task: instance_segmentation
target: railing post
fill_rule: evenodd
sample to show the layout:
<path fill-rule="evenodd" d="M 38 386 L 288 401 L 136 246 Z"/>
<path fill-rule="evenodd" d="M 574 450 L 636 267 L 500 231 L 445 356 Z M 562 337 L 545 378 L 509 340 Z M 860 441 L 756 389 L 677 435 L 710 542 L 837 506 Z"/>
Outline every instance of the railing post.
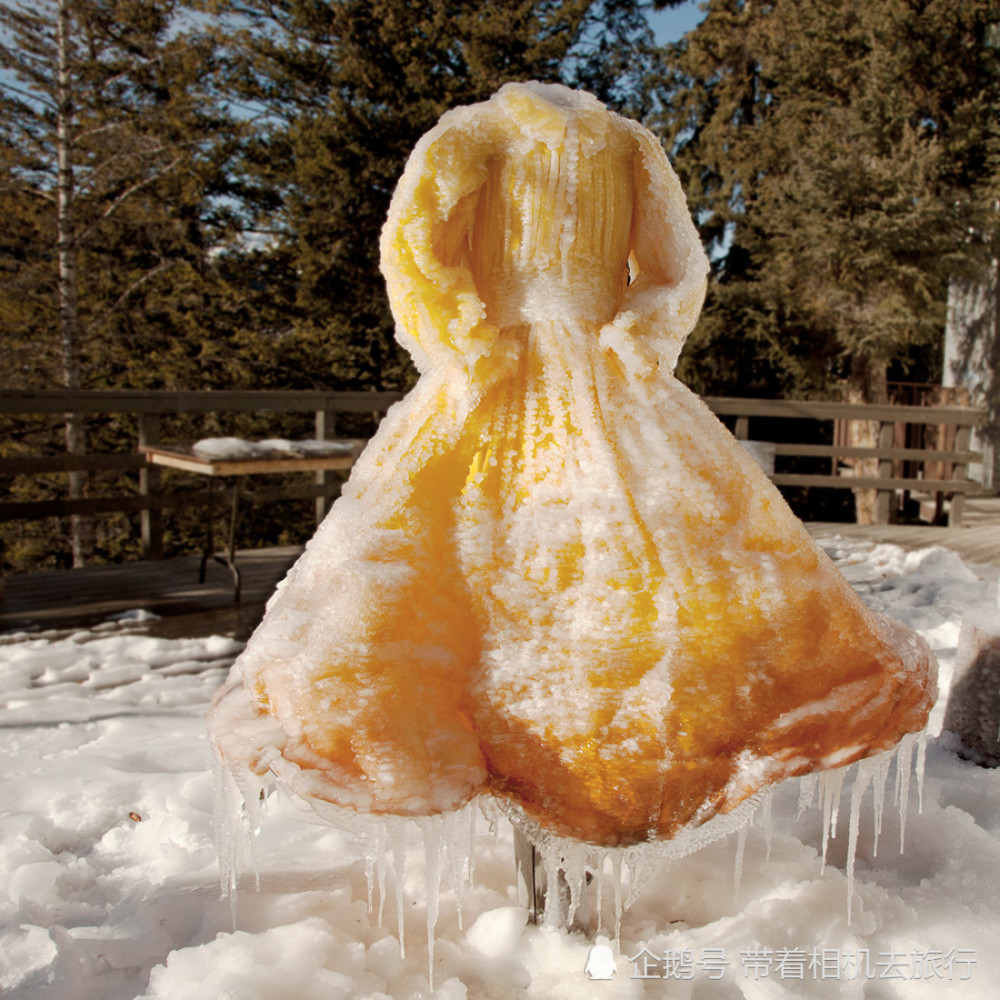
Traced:
<path fill-rule="evenodd" d="M 892 518 L 895 489 L 879 489 L 877 493 L 875 515 L 875 523 L 881 525 L 889 524 Z M 894 442 L 895 422 L 882 420 L 878 436 L 878 448 L 892 448 Z M 882 479 L 891 478 L 893 471 L 893 459 L 880 458 L 878 462 L 878 477 Z"/>
<path fill-rule="evenodd" d="M 141 511 L 141 553 L 143 559 L 158 560 L 163 558 L 163 522 L 162 509 L 159 504 L 160 488 L 160 469 L 147 463 L 140 471 L 139 484 L 140 495 L 149 499 L 149 505 Z M 139 413 L 139 446 L 154 446 L 160 443 L 161 424 L 159 415 L 154 413 Z"/>
<path fill-rule="evenodd" d="M 317 410 L 315 414 L 315 434 L 317 441 L 329 440 L 334 437 L 336 416 L 334 410 Z M 318 496 L 315 501 L 315 518 L 317 526 L 323 521 L 330 507 L 330 502 L 328 496 Z M 315 481 L 317 485 L 328 486 L 334 482 L 334 473 L 331 469 L 315 472 Z"/>
<path fill-rule="evenodd" d="M 954 491 L 951 496 L 947 521 L 948 527 L 960 527 L 961 523 L 966 495 L 964 491 Z M 955 453 L 965 452 L 971 449 L 972 429 L 971 425 L 957 425 L 956 430 L 954 448 Z M 968 462 L 961 463 L 955 462 L 952 467 L 951 478 L 964 481 L 968 479 Z"/>

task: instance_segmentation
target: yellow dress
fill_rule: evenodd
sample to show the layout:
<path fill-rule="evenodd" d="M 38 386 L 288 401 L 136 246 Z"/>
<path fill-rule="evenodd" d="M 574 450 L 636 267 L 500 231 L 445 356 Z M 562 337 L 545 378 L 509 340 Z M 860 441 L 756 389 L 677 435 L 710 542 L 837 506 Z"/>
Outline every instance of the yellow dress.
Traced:
<path fill-rule="evenodd" d="M 213 744 L 232 766 L 274 772 L 301 795 L 368 812 L 421 815 L 451 810 L 484 793 L 506 799 L 547 830 L 605 846 L 674 837 L 786 776 L 837 766 L 891 747 L 924 724 L 934 696 L 933 657 L 919 637 L 865 609 L 756 465 L 703 404 L 670 375 L 682 342 L 698 317 L 708 267 L 676 178 L 655 138 L 590 97 L 554 85 L 507 85 L 488 103 L 451 112 L 417 145 L 395 195 L 382 240 L 383 267 L 399 334 L 422 372 L 416 388 L 386 416 L 329 516 L 273 599 L 212 712 Z"/>

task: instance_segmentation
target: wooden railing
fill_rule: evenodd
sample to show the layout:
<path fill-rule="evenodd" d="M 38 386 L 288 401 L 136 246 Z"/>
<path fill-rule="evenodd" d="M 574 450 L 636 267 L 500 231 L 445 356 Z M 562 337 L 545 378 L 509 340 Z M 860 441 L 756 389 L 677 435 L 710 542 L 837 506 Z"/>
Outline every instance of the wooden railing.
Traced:
<path fill-rule="evenodd" d="M 968 466 L 982 459 L 970 446 L 970 435 L 984 413 L 968 407 L 926 407 L 802 401 L 773 401 L 727 398 L 706 398 L 711 409 L 730 424 L 737 438 L 761 437 L 759 428 L 776 419 L 798 422 L 798 428 L 848 421 L 874 422 L 878 428 L 875 447 L 815 442 L 816 434 L 799 434 L 814 441 L 774 441 L 779 470 L 770 475 L 777 486 L 878 490 L 878 517 L 886 522 L 890 518 L 892 499 L 901 491 L 916 491 L 950 497 L 949 525 L 960 524 L 964 495 L 982 488 L 968 477 Z M 382 413 L 401 396 L 395 393 L 301 391 L 136 392 L 0 391 L 0 414 L 28 417 L 70 412 L 84 414 L 129 414 L 135 416 L 135 449 L 127 453 L 12 457 L 0 459 L 0 476 L 51 474 L 57 472 L 114 470 L 138 472 L 138 489 L 133 495 L 0 502 L 0 521 L 74 515 L 92 516 L 115 511 L 140 511 L 144 555 L 156 558 L 161 550 L 162 510 L 205 500 L 206 491 L 162 492 L 158 470 L 147 465 L 139 446 L 161 444 L 161 419 L 168 414 L 210 413 L 313 412 L 316 438 L 333 439 L 338 413 Z M 257 499 L 266 502 L 293 497 L 316 498 L 318 516 L 339 487 L 320 472 L 316 483 L 260 491 Z M 951 428 L 948 447 L 900 447 L 898 429 L 903 425 Z M 829 469 L 822 472 L 780 471 L 785 459 L 829 459 Z M 857 475 L 858 468 L 843 470 L 841 465 L 867 459 L 878 461 L 876 475 Z M 929 478 L 934 462 L 940 473 Z"/>
<path fill-rule="evenodd" d="M 28 501 L 0 501 L 0 521 L 79 515 L 89 516 L 122 511 L 140 511 L 143 556 L 158 559 L 162 553 L 163 510 L 210 502 L 209 490 L 162 491 L 160 470 L 148 464 L 138 448 L 160 444 L 163 417 L 201 413 L 314 413 L 315 437 L 320 440 L 334 439 L 338 414 L 371 414 L 377 419 L 402 395 L 398 393 L 301 391 L 215 391 L 193 392 L 146 391 L 4 391 L 0 392 L 0 414 L 23 416 L 55 415 L 70 412 L 87 415 L 130 414 L 136 418 L 135 451 L 126 453 L 0 458 L 0 475 L 28 475 L 77 471 L 130 470 L 138 471 L 138 491 L 131 495 Z M 339 493 L 339 485 L 329 473 L 315 473 L 315 483 L 255 490 L 255 502 L 268 503 L 279 500 L 315 498 L 317 521 L 325 512 L 329 498 Z"/>
<path fill-rule="evenodd" d="M 937 496 L 938 500 L 949 497 L 948 526 L 960 527 L 964 500 L 967 493 L 982 492 L 983 486 L 968 476 L 969 465 L 982 461 L 982 453 L 971 449 L 972 430 L 984 420 L 985 411 L 971 407 L 878 405 L 818 401 L 756 400 L 711 397 L 704 400 L 718 416 L 735 418 L 734 435 L 742 441 L 755 437 L 750 421 L 771 418 L 834 424 L 833 439 L 846 437 L 836 431 L 857 422 L 874 425 L 875 446 L 834 443 L 775 442 L 774 451 L 776 458 L 829 458 L 830 470 L 819 473 L 774 472 L 770 477 L 777 486 L 877 491 L 876 523 L 889 523 L 893 512 L 893 501 L 898 493 L 915 492 Z M 946 431 L 935 435 L 946 443 L 939 448 L 900 444 L 908 440 L 921 440 L 924 436 L 903 433 L 908 427 L 924 430 Z M 863 475 L 865 464 L 878 463 L 876 475 Z"/>

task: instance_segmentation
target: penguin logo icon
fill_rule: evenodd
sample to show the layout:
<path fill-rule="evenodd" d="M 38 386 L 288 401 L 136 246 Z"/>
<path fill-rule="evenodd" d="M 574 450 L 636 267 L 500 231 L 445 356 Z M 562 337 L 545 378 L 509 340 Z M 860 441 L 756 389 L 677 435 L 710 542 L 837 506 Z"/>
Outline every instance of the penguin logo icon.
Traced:
<path fill-rule="evenodd" d="M 584 970 L 591 980 L 609 980 L 616 974 L 617 969 L 613 953 L 610 947 L 605 944 L 595 944 L 590 950 L 587 962 Z"/>

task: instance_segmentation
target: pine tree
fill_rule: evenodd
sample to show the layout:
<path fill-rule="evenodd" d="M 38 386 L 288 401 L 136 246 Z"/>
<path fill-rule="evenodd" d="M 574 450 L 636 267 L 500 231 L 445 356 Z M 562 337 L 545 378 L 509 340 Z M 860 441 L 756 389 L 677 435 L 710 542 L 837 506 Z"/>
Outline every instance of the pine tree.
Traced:
<path fill-rule="evenodd" d="M 272 377 L 282 385 L 401 388 L 412 378 L 408 359 L 398 349 L 378 267 L 378 238 L 395 184 L 416 141 L 449 108 L 486 99 L 506 81 L 531 79 L 585 84 L 613 103 L 641 102 L 637 82 L 650 38 L 639 0 L 526 0 L 490 5 L 464 0 L 431 0 L 418 4 L 397 0 L 243 0 L 220 0 L 210 6 L 230 44 L 227 89 L 256 114 L 257 135 L 245 146 L 243 189 L 252 227 L 266 233 L 264 248 L 251 258 L 235 256 L 227 262 L 234 280 L 254 285 L 264 271 L 270 280 L 267 297 L 248 319 L 258 326 L 246 335 L 270 361 Z M 278 316 L 268 305 L 275 298 L 287 306 Z M 634 55 L 631 77 L 623 70 Z"/>
<path fill-rule="evenodd" d="M 1 376 L 23 386 L 27 374 L 35 385 L 59 383 L 69 390 L 110 383 L 124 359 L 142 353 L 144 320 L 135 311 L 140 298 L 186 267 L 201 267 L 214 235 L 206 224 L 206 203 L 217 177 L 206 145 L 221 124 L 199 85 L 209 50 L 179 30 L 183 4 L 170 0 L 5 0 L 0 6 L 0 66 L 5 71 L 0 83 L 0 174 L 5 215 L 17 221 L 7 238 L 7 282 L 0 294 L 0 313 L 21 366 Z M 71 414 L 65 423 L 68 453 L 81 455 L 86 448 L 83 418 Z M 74 565 L 84 560 L 86 542 L 79 518 L 73 526 Z M 70 497 L 83 496 L 83 473 L 70 473 Z M 122 344 L 123 318 L 130 315 L 134 339 Z M 44 362 L 27 368 L 28 348 Z"/>
<path fill-rule="evenodd" d="M 939 350 L 948 279 L 973 265 L 985 247 L 969 233 L 986 231 L 986 154 L 996 130 L 997 58 L 988 38 L 999 13 L 995 0 L 784 0 L 763 3 L 711 0 L 705 21 L 673 52 L 674 86 L 668 128 L 706 237 L 716 250 L 716 275 L 704 320 L 685 360 L 687 376 L 705 387 L 713 372 L 695 359 L 715 353 L 741 358 L 743 368 L 712 388 L 780 392 L 824 392 L 844 380 L 868 400 L 884 399 L 887 373 L 911 365 L 933 367 Z"/>

